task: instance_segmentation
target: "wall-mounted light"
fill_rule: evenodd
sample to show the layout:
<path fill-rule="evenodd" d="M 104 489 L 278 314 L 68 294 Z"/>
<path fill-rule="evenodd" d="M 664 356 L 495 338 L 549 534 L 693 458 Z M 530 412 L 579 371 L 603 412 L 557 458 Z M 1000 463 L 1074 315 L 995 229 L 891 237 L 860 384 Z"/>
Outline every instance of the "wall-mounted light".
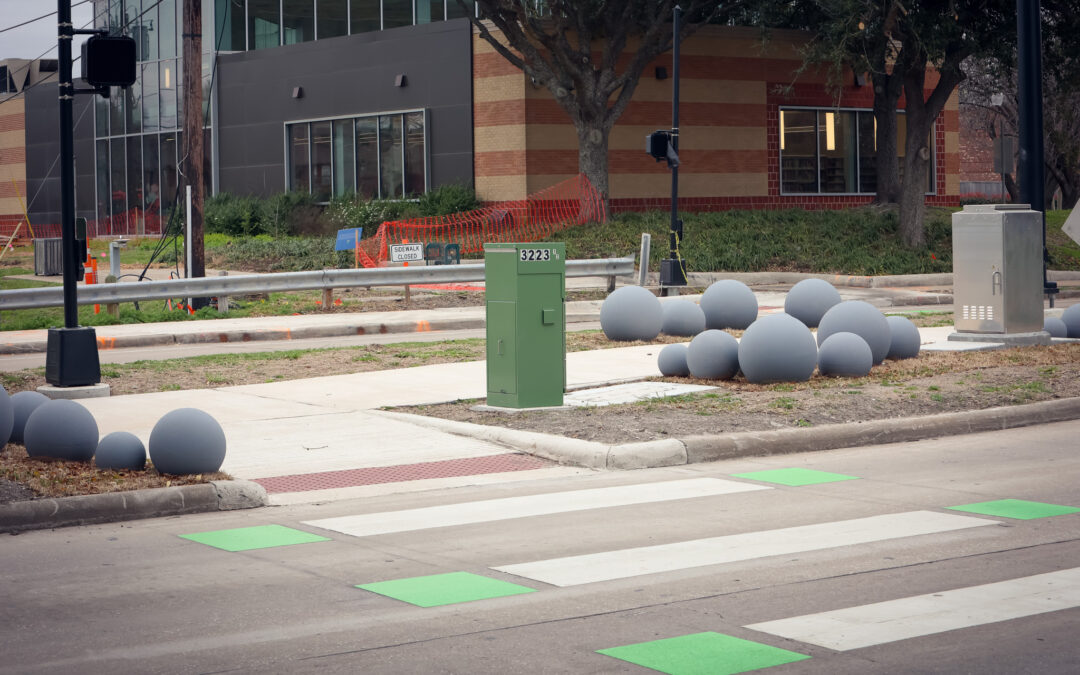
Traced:
<path fill-rule="evenodd" d="M 876 117 L 873 120 L 873 134 L 874 138 L 873 143 L 873 148 L 876 153 L 877 149 L 877 131 L 878 127 Z"/>
<path fill-rule="evenodd" d="M 657 66 L 655 69 L 655 79 L 660 80 L 667 79 L 668 75 L 666 67 L 662 66 Z"/>
<path fill-rule="evenodd" d="M 292 98 L 299 99 L 303 97 L 303 91 L 302 87 L 298 86 L 293 88 L 292 93 Z"/>
<path fill-rule="evenodd" d="M 826 136 L 826 147 L 827 151 L 835 151 L 836 147 L 835 130 L 835 113 L 831 112 L 825 112 Z"/>
<path fill-rule="evenodd" d="M 406 87 L 408 83 L 407 80 L 407 76 L 404 74 L 399 74 L 395 76 L 394 85 L 396 87 Z"/>
<path fill-rule="evenodd" d="M 780 138 L 780 150 L 784 151 L 785 147 L 785 111 L 781 109 L 779 114 L 780 126 L 779 130 Z"/>
<path fill-rule="evenodd" d="M 171 67 L 166 66 L 164 70 L 164 80 L 163 89 L 172 89 L 171 76 Z"/>

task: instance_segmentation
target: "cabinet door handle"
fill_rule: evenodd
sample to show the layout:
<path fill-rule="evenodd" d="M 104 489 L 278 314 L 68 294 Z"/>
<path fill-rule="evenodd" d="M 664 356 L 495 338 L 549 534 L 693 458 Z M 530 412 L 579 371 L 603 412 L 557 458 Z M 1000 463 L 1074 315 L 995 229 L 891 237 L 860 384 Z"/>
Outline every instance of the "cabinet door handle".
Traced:
<path fill-rule="evenodd" d="M 1001 292 L 1002 282 L 1002 276 L 1000 271 L 995 271 L 992 275 L 992 281 L 991 286 L 992 296 L 997 295 L 1000 290 Z"/>

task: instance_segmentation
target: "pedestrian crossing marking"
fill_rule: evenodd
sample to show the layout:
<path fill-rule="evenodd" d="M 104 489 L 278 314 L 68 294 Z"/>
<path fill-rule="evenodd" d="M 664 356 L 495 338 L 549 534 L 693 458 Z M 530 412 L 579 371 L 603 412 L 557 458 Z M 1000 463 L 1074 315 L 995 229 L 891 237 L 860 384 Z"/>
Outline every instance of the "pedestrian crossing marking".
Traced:
<path fill-rule="evenodd" d="M 949 631 L 1073 608 L 1080 606 L 1080 567 L 1060 571 L 889 601 L 753 624 L 746 628 L 840 651 L 845 651 Z"/>
<path fill-rule="evenodd" d="M 735 477 L 773 483 L 794 487 L 851 480 L 858 480 L 859 477 L 804 468 L 783 468 L 736 474 L 732 474 Z"/>
<path fill-rule="evenodd" d="M 235 552 L 299 544 L 329 541 L 326 537 L 279 525 L 266 525 L 179 535 L 179 537 L 231 552 Z"/>
<path fill-rule="evenodd" d="M 534 592 L 532 588 L 504 581 L 465 572 L 448 573 L 409 578 L 358 585 L 355 587 L 422 607 L 431 607 Z"/>
<path fill-rule="evenodd" d="M 716 478 L 696 478 L 655 483 L 596 488 L 451 504 L 441 506 L 304 521 L 304 524 L 358 537 L 555 514 L 603 508 L 767 490 L 772 488 Z"/>
<path fill-rule="evenodd" d="M 492 569 L 558 586 L 570 586 L 704 566 L 743 561 L 772 556 L 798 553 L 1000 524 L 993 520 L 928 511 L 914 511 L 717 537 L 493 567 Z"/>
<path fill-rule="evenodd" d="M 598 650 L 598 653 L 671 675 L 730 675 L 810 659 L 810 656 L 714 632 L 706 632 Z"/>
<path fill-rule="evenodd" d="M 946 507 L 952 510 L 1023 520 L 1043 518 L 1080 512 L 1080 508 L 1016 499 L 1004 499 L 950 507 Z"/>

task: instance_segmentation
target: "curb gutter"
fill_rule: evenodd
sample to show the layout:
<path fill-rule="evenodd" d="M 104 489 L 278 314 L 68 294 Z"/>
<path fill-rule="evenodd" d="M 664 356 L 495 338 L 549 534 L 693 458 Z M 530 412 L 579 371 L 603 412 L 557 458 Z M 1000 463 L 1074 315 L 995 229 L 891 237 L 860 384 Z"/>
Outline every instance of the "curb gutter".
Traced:
<path fill-rule="evenodd" d="M 558 463 L 598 469 L 635 469 L 674 466 L 742 457 L 819 451 L 868 445 L 914 441 L 1080 419 L 1080 397 L 1020 405 L 908 418 L 897 418 L 803 428 L 697 436 L 614 445 L 403 413 L 376 411 L 371 412 L 451 433 L 502 444 Z"/>
<path fill-rule="evenodd" d="M 203 484 L 58 498 L 18 501 L 0 505 L 0 533 L 16 534 L 24 531 L 197 513 L 262 507 L 268 504 L 267 493 L 261 485 L 250 481 L 234 480 L 230 481 L 213 481 Z"/>

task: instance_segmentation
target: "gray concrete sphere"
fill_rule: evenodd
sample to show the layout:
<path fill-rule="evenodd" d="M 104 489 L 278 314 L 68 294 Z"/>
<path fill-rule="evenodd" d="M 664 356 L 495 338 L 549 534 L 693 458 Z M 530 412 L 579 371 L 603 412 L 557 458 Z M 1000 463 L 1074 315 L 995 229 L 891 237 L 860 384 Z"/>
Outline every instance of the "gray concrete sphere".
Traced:
<path fill-rule="evenodd" d="M 14 404 L 4 387 L 0 386 L 0 449 L 7 444 L 11 436 L 14 424 Z"/>
<path fill-rule="evenodd" d="M 1057 317 L 1046 317 L 1044 320 L 1043 330 L 1049 333 L 1052 338 L 1064 338 L 1068 337 L 1068 328 L 1062 319 Z"/>
<path fill-rule="evenodd" d="M 868 375 L 873 365 L 872 354 L 869 346 L 864 339 L 854 333 L 846 332 L 841 332 L 828 336 L 821 345 L 818 354 L 818 367 L 820 374 L 824 376 L 847 377 L 860 377 Z"/>
<path fill-rule="evenodd" d="M 817 347 L 813 335 L 804 323 L 787 314 L 770 314 L 759 319 L 746 329 L 739 344 L 738 355 L 740 367 L 748 382 L 755 383 L 807 381 L 817 365 Z"/>
<path fill-rule="evenodd" d="M 1072 338 L 1080 338 L 1080 304 L 1074 304 L 1064 310 L 1061 319 L 1065 325 L 1067 330 L 1067 337 Z"/>
<path fill-rule="evenodd" d="M 890 331 L 890 345 L 886 358 L 896 360 L 917 357 L 921 347 L 921 335 L 914 323 L 905 317 L 899 316 L 890 316 L 886 318 Z"/>
<path fill-rule="evenodd" d="M 106 435 L 99 443 L 95 455 L 95 463 L 98 468 L 107 469 L 128 469 L 141 470 L 145 468 L 146 456 L 145 448 L 141 440 L 133 434 L 125 431 L 117 431 Z"/>
<path fill-rule="evenodd" d="M 224 461 L 226 450 L 226 441 L 224 433 L 218 422 L 206 412 L 192 408 L 182 408 L 167 413 L 155 424 L 149 439 L 149 457 L 159 473 L 176 475 L 210 473 L 218 471 Z"/>
<path fill-rule="evenodd" d="M 645 288 L 638 286 L 626 286 L 616 290 L 607 297 L 602 304 L 600 314 L 601 327 L 608 339 L 617 341 L 652 340 L 660 333 L 663 321 L 663 311 L 659 299 Z"/>
<path fill-rule="evenodd" d="M 661 332 L 667 335 L 692 337 L 705 330 L 705 315 L 701 308 L 691 300 L 671 300 L 660 304 L 662 304 L 662 323 Z"/>
<path fill-rule="evenodd" d="M 784 312 L 796 318 L 809 327 L 813 328 L 818 326 L 821 319 L 828 309 L 841 302 L 841 297 L 837 290 L 829 283 L 821 279 L 811 278 L 796 283 L 789 291 L 785 299 Z"/>
<path fill-rule="evenodd" d="M 30 414 L 24 429 L 24 442 L 28 455 L 32 457 L 49 457 L 67 460 L 88 462 L 93 456 L 98 444 L 98 428 L 96 422 L 90 412 L 80 404 L 71 400 L 51 400 L 39 406 Z"/>
<path fill-rule="evenodd" d="M 658 356 L 658 367 L 663 376 L 670 377 L 684 377 L 690 374 L 687 362 L 687 354 L 688 350 L 686 344 L 669 344 L 662 349 Z"/>
<path fill-rule="evenodd" d="M 723 331 L 712 329 L 698 334 L 690 343 L 687 349 L 687 365 L 691 376 L 698 378 L 724 380 L 733 378 L 739 372 L 739 350 L 738 341 L 731 335 Z"/>
<path fill-rule="evenodd" d="M 25 426 L 30 414 L 40 406 L 50 400 L 47 396 L 37 391 L 27 390 L 15 394 L 11 396 L 13 407 L 13 426 L 9 442 L 23 443 Z"/>
<path fill-rule="evenodd" d="M 726 279 L 711 284 L 702 295 L 700 305 L 705 315 L 707 329 L 745 329 L 756 320 L 759 308 L 757 300 L 751 289 L 740 281 Z"/>
<path fill-rule="evenodd" d="M 878 309 L 863 301 L 846 301 L 838 304 L 829 309 L 822 318 L 818 326 L 817 339 L 819 345 L 830 335 L 841 332 L 852 332 L 863 338 L 871 348 L 875 364 L 881 363 L 889 353 L 892 337 L 888 321 Z"/>

